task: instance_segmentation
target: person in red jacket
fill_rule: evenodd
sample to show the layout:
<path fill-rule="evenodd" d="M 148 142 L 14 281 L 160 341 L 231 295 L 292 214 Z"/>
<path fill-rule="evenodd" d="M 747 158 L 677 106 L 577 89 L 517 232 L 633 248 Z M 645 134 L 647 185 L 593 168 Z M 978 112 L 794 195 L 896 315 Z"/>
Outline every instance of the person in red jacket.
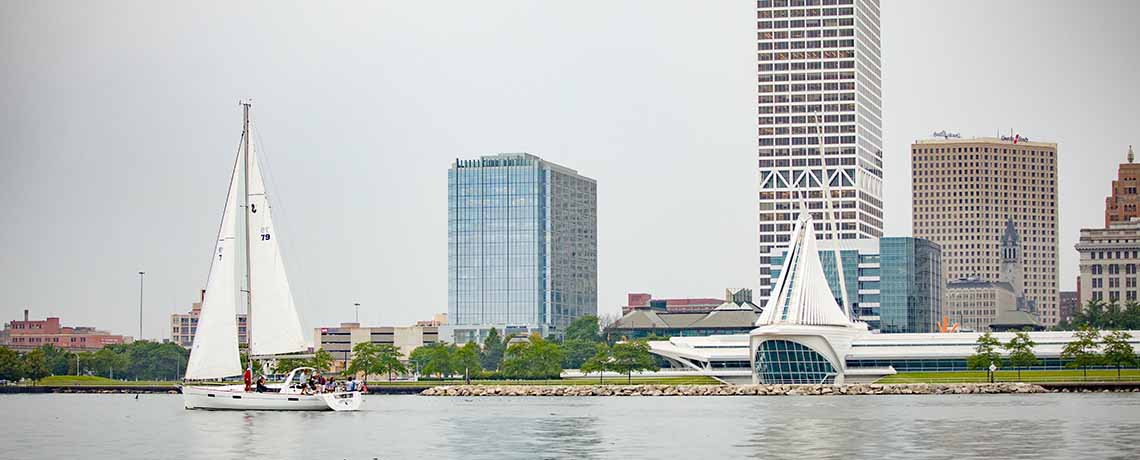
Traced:
<path fill-rule="evenodd" d="M 251 391 L 252 381 L 252 370 L 247 367 L 243 374 L 243 378 L 245 390 L 243 391 L 249 392 Z"/>

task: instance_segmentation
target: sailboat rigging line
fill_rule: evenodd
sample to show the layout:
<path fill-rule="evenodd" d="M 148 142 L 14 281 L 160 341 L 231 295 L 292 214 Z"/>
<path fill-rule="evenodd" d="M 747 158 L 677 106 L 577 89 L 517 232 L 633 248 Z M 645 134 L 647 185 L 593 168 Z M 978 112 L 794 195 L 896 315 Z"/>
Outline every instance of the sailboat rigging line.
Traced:
<path fill-rule="evenodd" d="M 231 176 L 227 186 L 227 192 L 231 188 L 236 177 L 237 163 L 240 158 L 241 142 L 240 139 L 234 161 L 234 167 L 231 168 Z M 214 251 L 213 248 L 216 248 L 217 241 L 215 241 L 211 252 L 211 262 L 210 267 L 207 273 L 207 281 L 214 268 L 214 264 L 217 259 L 217 255 Z M 225 215 L 229 204 L 227 199 L 227 204 L 223 208 L 222 215 L 218 224 L 218 230 L 216 234 L 220 236 L 225 219 Z"/>
<path fill-rule="evenodd" d="M 266 203 L 277 217 L 274 224 L 274 232 L 278 235 L 277 240 L 281 250 L 278 255 L 282 261 L 283 266 L 287 267 L 285 253 L 292 253 L 292 243 L 289 238 L 281 237 L 282 233 L 288 236 L 288 232 L 281 233 L 281 221 L 288 221 L 288 213 L 285 209 L 283 197 L 274 194 L 274 199 L 271 204 L 267 198 Z M 269 196 L 268 189 L 278 190 L 269 158 L 268 150 L 259 130 L 254 127 L 251 120 L 250 130 L 257 141 L 256 145 L 260 146 L 258 158 L 261 162 L 264 185 L 264 195 Z M 292 278 L 291 285 L 294 289 L 294 293 L 300 297 L 303 305 L 312 305 L 311 298 L 304 282 L 297 285 L 297 278 Z"/>

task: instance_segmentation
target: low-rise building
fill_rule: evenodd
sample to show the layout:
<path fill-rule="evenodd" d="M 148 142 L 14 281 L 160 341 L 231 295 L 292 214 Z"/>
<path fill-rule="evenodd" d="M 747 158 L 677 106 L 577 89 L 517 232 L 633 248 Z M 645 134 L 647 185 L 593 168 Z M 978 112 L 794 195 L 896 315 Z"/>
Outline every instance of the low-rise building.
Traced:
<path fill-rule="evenodd" d="M 611 340 L 621 340 L 636 339 L 648 336 L 702 336 L 743 333 L 752 329 L 762 309 L 752 302 L 751 289 L 726 289 L 724 300 L 720 300 L 714 309 L 701 312 L 675 311 L 659 308 L 635 308 L 630 310 L 613 324 L 606 328 L 604 332 Z"/>
<path fill-rule="evenodd" d="M 437 327 L 446 326 L 448 323 L 448 313 L 436 313 L 431 320 L 421 320 L 416 322 L 416 326 L 428 326 Z"/>
<path fill-rule="evenodd" d="M 950 324 L 956 324 L 959 331 L 967 332 L 982 331 L 988 331 L 990 325 L 996 318 L 999 311 L 1016 308 L 1017 302 L 1017 297 L 1010 283 L 985 281 L 975 278 L 952 280 L 947 283 L 946 296 L 944 307 L 944 313 Z"/>
<path fill-rule="evenodd" d="M 80 326 L 74 327 L 62 326 L 59 317 L 49 317 L 43 320 L 29 320 L 29 310 L 24 309 L 24 320 L 13 320 L 6 324 L 3 331 L 0 335 L 0 345 L 19 351 L 28 351 L 44 345 L 51 345 L 71 351 L 95 351 L 109 345 L 129 343 L 131 338 L 118 335 L 91 327 Z"/>
<path fill-rule="evenodd" d="M 1079 299 L 1079 292 L 1075 291 L 1061 291 L 1059 295 L 1060 301 L 1060 313 L 1062 321 L 1070 321 L 1076 312 L 1080 311 L 1081 306 Z"/>
<path fill-rule="evenodd" d="M 951 281 L 947 285 L 944 312 L 949 324 L 958 324 L 958 330 L 965 332 L 993 332 L 1024 329 L 1041 330 L 1040 321 L 1025 307 L 1026 302 L 1023 296 L 1018 296 L 1013 286 L 1008 282 L 1003 281 L 993 282 L 971 278 Z"/>
<path fill-rule="evenodd" d="M 205 290 L 200 291 L 200 301 L 192 303 L 191 311 L 183 314 L 171 314 L 170 329 L 171 342 L 175 343 L 185 348 L 190 348 L 193 344 L 196 329 L 201 310 L 202 301 L 204 298 Z M 239 333 L 239 344 L 248 344 L 247 325 L 246 327 L 247 318 L 246 314 L 237 314 Z"/>
<path fill-rule="evenodd" d="M 380 345 L 392 345 L 398 347 L 405 361 L 417 347 L 439 342 L 439 326 L 421 326 L 423 325 L 368 327 L 362 326 L 358 323 L 341 323 L 340 327 L 323 327 L 314 329 L 314 350 L 323 349 L 333 357 L 333 371 L 343 371 L 352 357 L 352 348 L 358 344 L 369 342 Z"/>
<path fill-rule="evenodd" d="M 650 293 L 629 293 L 626 299 L 628 304 L 622 307 L 623 316 L 634 310 L 649 310 L 672 313 L 708 313 L 721 305 L 725 300 L 713 298 L 686 298 L 654 299 Z"/>

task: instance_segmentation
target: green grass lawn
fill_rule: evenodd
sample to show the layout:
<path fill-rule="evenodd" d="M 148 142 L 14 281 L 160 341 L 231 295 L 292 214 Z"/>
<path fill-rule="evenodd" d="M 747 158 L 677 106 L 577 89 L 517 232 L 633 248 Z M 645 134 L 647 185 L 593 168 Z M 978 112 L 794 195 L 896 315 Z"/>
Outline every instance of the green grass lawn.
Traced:
<path fill-rule="evenodd" d="M 597 377 L 584 377 L 580 378 L 554 379 L 550 380 L 483 380 L 473 379 L 471 383 L 475 385 L 595 385 L 600 383 Z M 658 377 L 633 376 L 632 384 L 705 385 L 711 385 L 721 383 L 710 377 L 704 376 Z M 416 387 L 423 386 L 460 385 L 464 383 L 462 379 L 440 381 L 436 380 L 426 380 L 415 382 L 399 381 L 395 382 L 379 381 L 369 381 L 368 386 L 412 386 Z M 627 384 L 627 377 L 605 377 L 602 384 L 622 385 Z"/>
<path fill-rule="evenodd" d="M 168 386 L 172 386 L 181 383 L 174 381 L 136 381 L 114 380 L 105 377 L 95 376 L 76 376 L 64 375 L 62 376 L 52 376 L 46 377 L 37 382 L 36 385 L 61 386 Z"/>
<path fill-rule="evenodd" d="M 46 377 L 37 382 L 36 385 L 47 386 L 175 386 L 181 384 L 181 381 L 129 380 L 123 380 L 111 379 L 99 376 L 81 376 L 64 375 L 60 376 L 52 376 Z M 195 385 L 223 385 L 240 384 L 240 381 L 229 381 L 225 382 L 196 382 Z"/>
<path fill-rule="evenodd" d="M 988 381 L 987 371 L 958 371 L 956 372 L 905 372 L 879 379 L 876 383 L 983 383 Z M 1086 381 L 1093 382 L 1118 381 L 1117 370 L 1096 369 L 1087 371 L 1087 379 L 1081 370 L 1046 370 L 1022 371 L 1020 381 L 1040 383 L 1055 382 L 1079 382 Z M 1019 382 L 1017 370 L 998 370 L 995 376 L 995 382 Z M 1121 371 L 1119 381 L 1140 381 L 1140 369 L 1127 369 Z"/>

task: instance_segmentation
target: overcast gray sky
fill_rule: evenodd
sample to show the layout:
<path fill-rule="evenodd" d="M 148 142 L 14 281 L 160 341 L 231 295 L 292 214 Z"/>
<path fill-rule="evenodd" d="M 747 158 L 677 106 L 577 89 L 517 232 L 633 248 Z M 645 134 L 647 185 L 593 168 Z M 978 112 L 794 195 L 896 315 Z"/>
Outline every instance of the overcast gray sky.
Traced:
<path fill-rule="evenodd" d="M 239 98 L 253 98 L 255 129 L 267 157 L 278 228 L 303 321 L 309 327 L 352 320 L 352 302 L 362 302 L 361 322 L 399 326 L 446 310 L 446 171 L 451 160 L 490 153 L 527 151 L 598 180 L 599 311 L 615 313 L 629 291 L 660 296 L 718 297 L 726 287 L 754 287 L 757 282 L 755 4 L 749 1 L 387 2 L 336 3 L 336 10 L 314 2 L 77 2 L 0 1 L 0 321 L 15 319 L 29 306 L 34 317 L 60 315 L 68 325 L 93 325 L 136 336 L 139 269 L 147 271 L 144 337 L 166 337 L 169 313 L 187 310 L 203 286 L 240 129 Z M 910 234 L 909 143 L 941 128 L 979 137 L 1013 129 L 1032 139 L 1059 143 L 1061 289 L 1074 289 L 1078 228 L 1100 225 L 1109 183 L 1129 144 L 1140 144 L 1140 31 L 1133 22 L 1140 10 L 1135 2 L 906 1 L 882 2 L 886 229 L 889 235 Z"/>

